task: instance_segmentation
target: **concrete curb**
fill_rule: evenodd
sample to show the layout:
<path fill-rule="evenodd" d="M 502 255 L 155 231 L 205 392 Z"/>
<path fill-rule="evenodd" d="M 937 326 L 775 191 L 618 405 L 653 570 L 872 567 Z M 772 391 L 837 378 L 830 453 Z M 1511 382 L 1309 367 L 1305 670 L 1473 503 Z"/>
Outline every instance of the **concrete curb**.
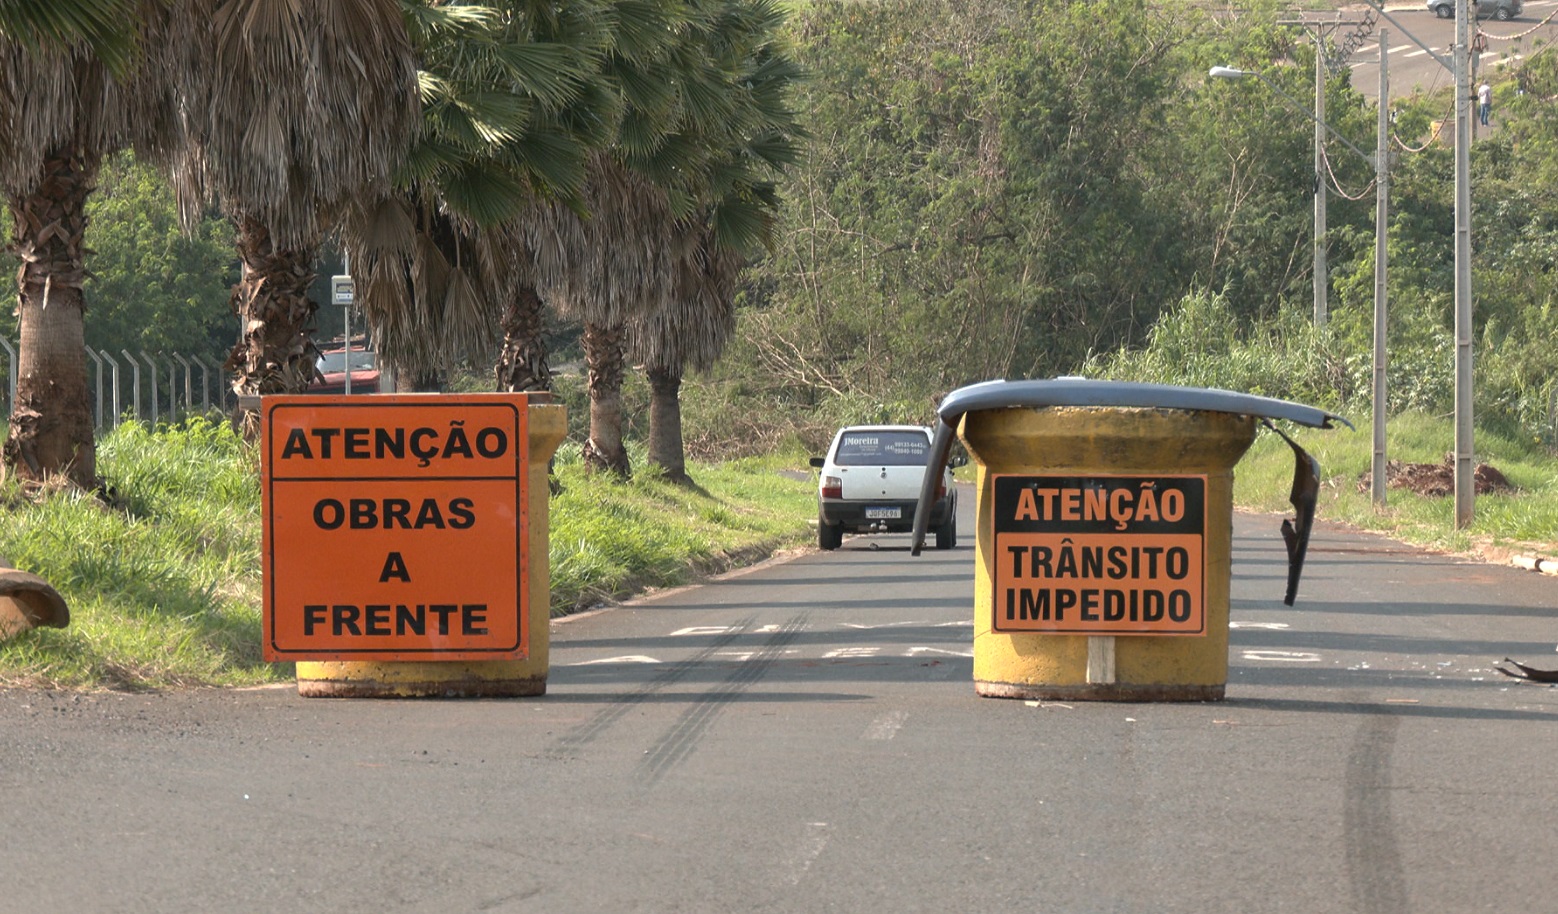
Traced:
<path fill-rule="evenodd" d="M 1551 576 L 1558 576 L 1558 559 L 1547 557 L 1524 555 L 1516 555 L 1509 561 L 1517 567 Z"/>

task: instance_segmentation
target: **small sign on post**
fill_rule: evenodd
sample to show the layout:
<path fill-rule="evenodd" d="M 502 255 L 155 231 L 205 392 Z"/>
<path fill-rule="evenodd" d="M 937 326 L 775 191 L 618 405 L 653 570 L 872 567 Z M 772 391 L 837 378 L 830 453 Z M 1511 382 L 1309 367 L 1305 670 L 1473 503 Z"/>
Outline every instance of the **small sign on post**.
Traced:
<path fill-rule="evenodd" d="M 994 631 L 1089 635 L 1206 635 L 1205 588 L 1206 476 L 1096 476 L 1078 477 L 997 475 L 994 480 Z"/>
<path fill-rule="evenodd" d="M 352 306 L 355 301 L 355 289 L 354 280 L 351 275 L 333 275 L 331 279 L 332 303 L 339 306 Z"/>
<path fill-rule="evenodd" d="M 529 652 L 528 415 L 525 395 L 473 394 L 433 398 L 391 395 L 370 400 L 342 396 L 284 395 L 264 397 L 261 407 L 264 593 L 264 658 L 268 661 L 323 660 L 406 661 L 431 660 L 523 660 Z"/>

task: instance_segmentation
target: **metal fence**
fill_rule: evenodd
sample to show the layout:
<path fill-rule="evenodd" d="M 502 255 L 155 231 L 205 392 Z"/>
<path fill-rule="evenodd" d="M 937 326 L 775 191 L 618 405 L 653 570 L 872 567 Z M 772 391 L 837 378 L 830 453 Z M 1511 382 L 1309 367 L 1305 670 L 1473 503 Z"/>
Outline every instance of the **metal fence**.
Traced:
<path fill-rule="evenodd" d="M 133 353 L 122 348 L 117 356 L 107 350 L 95 350 L 88 345 L 84 351 L 91 366 L 88 380 L 96 429 L 102 431 L 115 427 L 123 421 L 176 422 L 192 414 L 224 413 L 237 404 L 229 386 L 222 381 L 222 356 L 210 358 L 179 353 Z M 6 360 L 3 415 L 8 418 L 16 401 L 19 364 L 16 346 L 0 337 L 0 347 Z"/>

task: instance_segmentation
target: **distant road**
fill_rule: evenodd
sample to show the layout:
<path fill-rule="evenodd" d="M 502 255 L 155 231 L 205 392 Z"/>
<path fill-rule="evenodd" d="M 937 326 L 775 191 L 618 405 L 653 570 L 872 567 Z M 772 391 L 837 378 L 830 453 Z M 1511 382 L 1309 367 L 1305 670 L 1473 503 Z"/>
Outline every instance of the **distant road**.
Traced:
<path fill-rule="evenodd" d="M 1373 31 L 1350 57 L 1353 86 L 1370 99 L 1378 95 L 1378 31 L 1388 31 L 1390 93 L 1392 98 L 1409 95 L 1416 91 L 1432 92 L 1452 85 L 1452 74 L 1404 32 L 1410 33 L 1449 62 L 1455 30 L 1454 20 L 1439 20 L 1423 4 L 1400 7 L 1391 3 L 1385 7 L 1401 28 L 1379 16 Z M 1558 0 L 1527 0 L 1521 18 L 1505 22 L 1483 19 L 1476 23 L 1488 37 L 1487 46 L 1477 56 L 1477 74 L 1512 65 L 1558 40 L 1558 15 L 1549 23 L 1541 23 L 1558 9 Z M 1339 31 L 1337 37 L 1345 40 L 1347 31 Z"/>

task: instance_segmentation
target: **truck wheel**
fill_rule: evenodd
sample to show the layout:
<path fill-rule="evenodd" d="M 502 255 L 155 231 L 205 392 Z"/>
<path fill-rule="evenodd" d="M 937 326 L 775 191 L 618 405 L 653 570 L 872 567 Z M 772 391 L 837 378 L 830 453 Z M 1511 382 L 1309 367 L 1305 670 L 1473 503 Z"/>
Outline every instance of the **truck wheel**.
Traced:
<path fill-rule="evenodd" d="M 936 549 L 941 550 L 946 550 L 954 548 L 957 542 L 956 519 L 956 514 L 954 509 L 943 524 L 936 529 Z"/>
<path fill-rule="evenodd" d="M 830 551 L 839 548 L 842 542 L 843 532 L 841 525 L 831 525 L 819 519 L 818 528 L 818 544 L 821 549 Z"/>

